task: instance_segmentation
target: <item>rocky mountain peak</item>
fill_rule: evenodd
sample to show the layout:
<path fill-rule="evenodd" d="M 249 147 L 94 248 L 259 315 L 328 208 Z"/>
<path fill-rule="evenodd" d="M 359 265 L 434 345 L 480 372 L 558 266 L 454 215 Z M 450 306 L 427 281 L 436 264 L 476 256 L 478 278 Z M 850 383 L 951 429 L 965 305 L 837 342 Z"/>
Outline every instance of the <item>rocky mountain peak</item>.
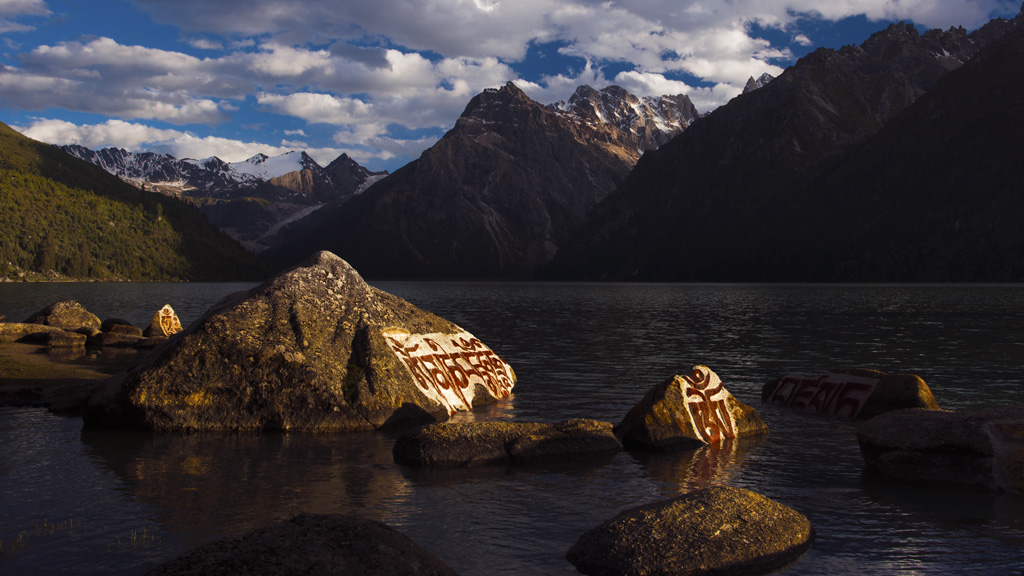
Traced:
<path fill-rule="evenodd" d="M 764 73 L 756 79 L 751 76 L 746 83 L 742 93 L 746 93 L 763 87 L 776 78 L 769 73 Z"/>

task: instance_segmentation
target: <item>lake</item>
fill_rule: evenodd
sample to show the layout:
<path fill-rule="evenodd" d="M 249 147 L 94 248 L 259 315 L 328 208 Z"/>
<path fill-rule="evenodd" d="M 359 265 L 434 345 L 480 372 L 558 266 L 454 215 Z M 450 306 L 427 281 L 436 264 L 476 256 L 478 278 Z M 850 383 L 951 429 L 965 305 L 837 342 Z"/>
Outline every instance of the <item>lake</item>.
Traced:
<path fill-rule="evenodd" d="M 672 497 L 701 486 L 723 484 L 751 489 L 806 514 L 818 537 L 806 555 L 777 573 L 789 575 L 1020 574 L 1024 568 L 1024 498 L 976 491 L 888 484 L 865 472 L 855 435 L 858 424 L 797 413 L 759 402 L 763 381 L 791 372 L 821 373 L 832 367 L 856 366 L 921 375 L 944 409 L 1024 403 L 1024 285 L 787 285 L 378 282 L 374 284 L 453 321 L 478 336 L 513 366 L 519 379 L 511 399 L 458 420 L 560 421 L 578 416 L 618 422 L 650 387 L 699 363 L 712 367 L 736 397 L 758 409 L 772 431 L 767 436 L 670 455 L 628 453 L 588 464 L 425 471 L 394 464 L 390 449 L 398 433 L 330 435 L 173 435 L 83 430 L 80 419 L 56 417 L 39 408 L 0 408 L 0 574 L 138 574 L 198 544 L 286 519 L 300 512 L 361 514 L 399 529 L 464 576 L 576 574 L 564 556 L 579 535 L 628 507 Z M 57 299 L 76 299 L 101 318 L 118 316 L 143 326 L 164 303 L 173 305 L 185 325 L 197 319 L 212 302 L 248 284 L 0 284 L 0 312 L 16 322 Z"/>

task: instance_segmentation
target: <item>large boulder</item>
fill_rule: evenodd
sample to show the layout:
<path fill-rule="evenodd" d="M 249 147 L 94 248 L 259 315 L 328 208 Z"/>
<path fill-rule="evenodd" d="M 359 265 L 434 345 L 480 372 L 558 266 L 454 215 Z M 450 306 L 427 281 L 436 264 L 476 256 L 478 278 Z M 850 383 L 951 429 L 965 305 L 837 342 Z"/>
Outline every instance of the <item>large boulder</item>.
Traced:
<path fill-rule="evenodd" d="M 768 433 L 768 428 L 755 409 L 739 401 L 727 390 L 719 377 L 707 366 L 697 365 L 685 376 L 676 375 L 651 389 L 627 414 L 621 423 L 615 427 L 615 433 L 625 447 L 661 451 L 696 448 L 724 440 Z"/>
<path fill-rule="evenodd" d="M 456 325 L 366 284 L 354 269 L 332 253 L 322 252 L 254 289 L 227 297 L 184 331 L 174 336 L 130 371 L 107 380 L 101 390 L 91 399 L 85 415 L 87 424 L 165 430 L 263 430 L 343 431 L 393 427 L 446 420 L 452 413 L 508 396 L 516 380 L 510 367 L 478 339 Z"/>
<path fill-rule="evenodd" d="M 976 487 L 1024 495 L 1024 404 L 1003 407 L 959 412 L 940 410 L 906 409 L 890 412 L 869 420 L 858 431 L 857 435 L 863 457 L 867 465 L 888 479 L 944 485 Z"/>
<path fill-rule="evenodd" d="M 843 368 L 831 370 L 825 374 L 817 376 L 790 374 L 776 380 L 769 381 L 762 389 L 762 402 L 786 406 L 810 412 L 846 418 L 868 419 L 889 411 L 907 408 L 939 409 L 938 405 L 930 389 L 923 379 L 913 374 L 889 374 L 875 370 L 860 368 Z"/>
<path fill-rule="evenodd" d="M 612 431 L 611 423 L 582 419 L 574 419 L 561 423 L 520 423 L 498 422 L 448 423 L 431 425 L 399 437 L 392 450 L 396 461 L 406 464 L 427 467 L 460 467 L 495 463 L 516 464 L 550 461 L 570 461 L 613 455 L 622 449 Z"/>
<path fill-rule="evenodd" d="M 251 532 L 239 538 L 228 538 L 201 546 L 147 572 L 147 576 L 204 576 L 212 574 L 223 576 L 285 576 L 301 574 L 305 576 L 351 575 L 370 576 L 455 576 L 454 572 L 435 556 L 398 531 L 380 522 L 350 516 L 302 514 L 290 520 Z"/>
<path fill-rule="evenodd" d="M 40 324 L 70 331 L 79 331 L 89 334 L 100 329 L 101 323 L 100 319 L 74 300 L 66 300 L 57 302 L 35 313 L 23 322 L 27 323 Z"/>
<path fill-rule="evenodd" d="M 582 535 L 565 556 L 582 574 L 630 576 L 671 574 L 675 576 L 760 574 L 780 567 L 796 559 L 808 549 L 814 537 L 813 527 L 805 515 L 749 490 L 720 486 L 695 491 L 676 498 L 623 511 L 619 515 Z"/>

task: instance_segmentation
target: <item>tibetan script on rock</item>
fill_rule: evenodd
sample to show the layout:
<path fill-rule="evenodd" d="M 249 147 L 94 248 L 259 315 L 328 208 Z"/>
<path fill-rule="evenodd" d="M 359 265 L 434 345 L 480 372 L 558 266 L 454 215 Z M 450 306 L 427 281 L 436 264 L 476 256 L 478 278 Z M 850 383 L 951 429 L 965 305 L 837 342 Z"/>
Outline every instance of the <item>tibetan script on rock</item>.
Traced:
<path fill-rule="evenodd" d="M 154 316 L 151 323 L 150 331 L 159 336 L 171 336 L 180 332 L 183 330 L 182 326 L 176 314 L 171 306 L 168 304 L 162 307 Z"/>
<path fill-rule="evenodd" d="M 736 437 L 736 425 L 728 409 L 727 399 L 730 395 L 719 377 L 706 366 L 699 365 L 694 367 L 690 374 L 680 377 L 687 410 L 690 416 L 693 429 L 697 436 L 709 444 Z"/>
<path fill-rule="evenodd" d="M 515 376 L 511 367 L 478 339 L 467 332 L 452 334 L 411 334 L 402 330 L 390 330 L 383 333 L 387 343 L 412 374 L 421 390 L 425 395 L 447 407 L 450 415 L 459 410 L 471 410 L 475 392 L 479 385 L 496 398 L 503 398 L 509 395 L 515 383 Z"/>
<path fill-rule="evenodd" d="M 822 414 L 855 419 L 879 383 L 879 379 L 829 372 L 821 376 L 813 376 L 797 374 L 790 374 L 783 377 L 775 388 L 768 400 L 769 403 L 782 405 Z"/>

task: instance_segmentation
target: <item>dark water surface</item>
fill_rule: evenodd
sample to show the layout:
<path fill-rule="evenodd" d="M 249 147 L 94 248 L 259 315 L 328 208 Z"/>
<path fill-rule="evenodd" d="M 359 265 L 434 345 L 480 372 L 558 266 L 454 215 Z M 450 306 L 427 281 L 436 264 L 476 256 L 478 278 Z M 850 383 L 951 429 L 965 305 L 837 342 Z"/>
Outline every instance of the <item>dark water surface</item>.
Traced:
<path fill-rule="evenodd" d="M 772 429 L 768 436 L 675 455 L 622 454 L 591 465 L 425 471 L 395 465 L 389 452 L 396 434 L 378 433 L 330 436 L 274 435 L 163 435 L 83 430 L 80 420 L 56 417 L 40 409 L 0 409 L 0 574 L 139 574 L 197 544 L 292 517 L 299 512 L 363 514 L 398 528 L 464 575 L 573 574 L 564 554 L 580 534 L 623 510 L 713 483 L 752 489 L 807 514 L 818 532 L 813 548 L 781 574 L 1020 574 L 1024 568 L 1024 498 L 973 491 L 890 485 L 865 474 L 855 436 L 856 424 L 803 415 L 759 403 L 763 380 L 794 371 L 819 373 L 836 366 L 853 365 L 921 374 L 945 409 L 1024 403 L 1024 286 L 919 286 L 409 283 L 376 284 L 472 331 L 513 365 L 519 379 L 513 399 L 460 419 L 562 420 L 581 416 L 618 422 L 651 386 L 700 362 L 713 368 L 737 397 L 757 408 Z M 187 325 L 219 297 L 248 285 L 198 284 L 102 284 L 0 285 L 0 312 L 15 321 L 60 298 L 75 298 L 100 317 L 121 316 L 143 325 L 164 303 L 171 303 Z"/>

